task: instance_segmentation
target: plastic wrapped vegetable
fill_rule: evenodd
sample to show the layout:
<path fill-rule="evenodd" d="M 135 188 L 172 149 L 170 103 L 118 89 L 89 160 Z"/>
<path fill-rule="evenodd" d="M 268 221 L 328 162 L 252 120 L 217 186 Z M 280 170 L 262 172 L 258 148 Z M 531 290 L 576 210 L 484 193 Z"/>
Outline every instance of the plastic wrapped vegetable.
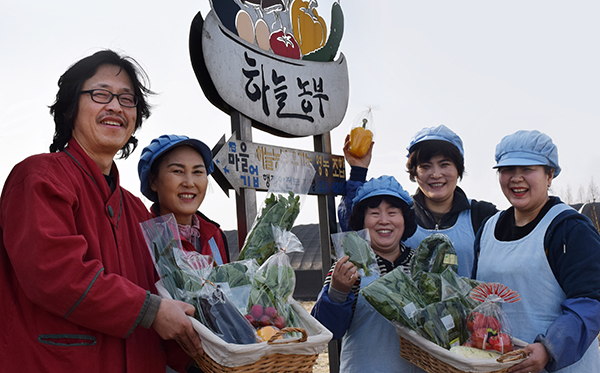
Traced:
<path fill-rule="evenodd" d="M 442 273 L 447 268 L 452 268 L 456 273 L 458 266 L 458 262 L 455 249 L 447 236 L 439 233 L 434 233 L 423 240 L 419 245 L 411 261 L 411 274 L 414 280 L 420 276 L 422 272 Z"/>
<path fill-rule="evenodd" d="M 422 272 L 420 277 L 416 283 L 421 293 L 428 304 L 438 302 L 442 300 L 441 293 L 441 275 L 437 273 Z"/>
<path fill-rule="evenodd" d="M 482 283 L 482 282 L 465 277 L 460 276 L 450 268 L 446 268 L 441 275 L 441 301 L 451 297 L 459 297 L 468 312 L 480 304 L 469 296 L 473 289 Z"/>
<path fill-rule="evenodd" d="M 412 318 L 413 313 L 418 309 L 424 307 L 426 303 L 419 291 L 410 277 L 403 272 L 400 266 L 374 281 L 361 290 L 362 297 L 387 319 L 393 322 L 398 322 L 412 329 L 417 328 Z"/>
<path fill-rule="evenodd" d="M 270 184 L 268 194 L 260 213 L 256 218 L 240 252 L 238 260 L 255 259 L 260 266 L 272 255 L 277 251 L 273 234 L 272 226 L 276 226 L 284 230 L 290 231 L 300 211 L 300 196 L 308 193 L 314 177 L 315 171 L 312 165 L 293 153 L 283 153 L 280 158 L 278 168 Z"/>
<path fill-rule="evenodd" d="M 461 301 L 457 298 L 451 298 L 443 301 L 430 304 L 423 308 L 416 311 L 413 316 L 415 323 L 417 327 L 416 331 L 425 338 L 442 347 L 449 349 L 453 346 L 459 346 L 467 341 L 468 337 L 466 323 L 465 325 L 466 313 Z"/>
<path fill-rule="evenodd" d="M 520 300 L 518 293 L 499 283 L 483 283 L 472 290 L 471 294 L 471 298 L 481 303 L 470 312 L 466 319 L 467 327 L 470 333 L 469 339 L 464 346 L 479 348 L 485 350 L 494 350 L 504 354 L 513 350 L 512 339 L 512 330 L 509 321 L 500 305 L 503 303 L 512 303 Z"/>
<path fill-rule="evenodd" d="M 215 267 L 209 276 L 208 280 L 221 287 L 221 289 L 235 305 L 241 313 L 245 314 L 247 306 L 253 278 L 258 268 L 257 260 L 249 260 L 239 261 L 228 263 Z"/>
<path fill-rule="evenodd" d="M 285 327 L 304 327 L 298 316 L 291 306 L 293 300 L 292 295 L 295 288 L 295 274 L 289 260 L 287 253 L 303 251 L 302 245 L 295 235 L 278 227 L 272 226 L 278 252 L 270 257 L 258 270 L 254 277 L 249 298 L 246 317 L 256 328 L 271 325 L 281 329 Z"/>
<path fill-rule="evenodd" d="M 239 311 L 219 287 L 207 282 L 198 298 L 197 312 L 202 313 L 202 318 L 207 327 L 226 342 L 238 344 L 249 344 L 258 342 L 256 331 L 250 323 Z"/>
<path fill-rule="evenodd" d="M 332 234 L 332 240 L 338 259 L 345 255 L 349 255 L 349 261 L 357 267 L 360 276 L 369 276 L 373 273 L 379 274 L 379 269 L 374 252 L 370 246 L 368 229 L 365 229 L 357 232 L 351 231 Z"/>
<path fill-rule="evenodd" d="M 368 150 L 374 138 L 372 109 L 370 107 L 369 109 L 360 113 L 359 114 L 354 121 L 350 131 L 349 142 L 349 150 L 351 154 L 359 158 L 364 156 Z"/>
<path fill-rule="evenodd" d="M 202 255 L 197 252 L 189 252 L 182 249 L 176 221 L 173 213 L 144 222 L 140 224 L 158 273 L 166 289 L 173 298 L 196 306 L 195 318 L 228 343 L 248 344 L 257 342 L 256 333 L 249 323 L 219 288 L 206 281 L 213 270 L 213 261 L 211 257 Z"/>

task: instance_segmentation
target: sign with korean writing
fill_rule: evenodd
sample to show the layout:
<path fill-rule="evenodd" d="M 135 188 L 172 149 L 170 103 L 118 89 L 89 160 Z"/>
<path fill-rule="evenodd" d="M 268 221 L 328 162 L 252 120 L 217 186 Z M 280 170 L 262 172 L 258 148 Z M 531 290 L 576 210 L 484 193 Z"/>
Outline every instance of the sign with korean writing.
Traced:
<path fill-rule="evenodd" d="M 309 193 L 320 195 L 329 194 L 340 195 L 345 193 L 345 162 L 344 157 L 325 153 L 312 152 L 260 144 L 239 140 L 235 140 L 233 135 L 221 148 L 213 158 L 214 164 L 228 181 L 231 187 L 239 193 L 240 188 L 247 188 L 265 191 L 269 189 L 270 183 L 279 165 L 279 159 L 284 152 L 291 152 L 296 155 L 295 159 L 302 164 L 311 163 L 316 171 L 314 180 Z"/>
<path fill-rule="evenodd" d="M 314 17 L 316 13 L 316 2 L 297 0 L 282 1 L 278 10 L 259 12 L 252 8 L 251 1 L 242 2 L 241 6 L 232 0 L 223 0 L 219 2 L 212 2 L 213 8 L 204 21 L 201 41 L 203 60 L 211 85 L 223 101 L 239 112 L 259 123 L 292 136 L 306 136 L 323 134 L 337 127 L 345 116 L 349 95 L 349 83 L 346 59 L 341 52 L 337 60 L 322 61 L 318 58 L 328 59 L 336 54 L 343 28 L 340 4 L 336 1 L 333 8 L 336 12 L 336 27 L 332 29 L 328 38 L 335 47 L 325 44 L 326 24 L 322 17 L 317 24 L 306 22 L 304 17 L 309 11 Z M 297 27 L 293 30 L 290 17 L 296 17 Z M 300 43 L 295 40 L 302 34 L 308 38 L 301 38 Z M 257 6 L 262 6 L 265 2 L 258 1 Z M 266 33 L 266 39 L 260 37 Z"/>

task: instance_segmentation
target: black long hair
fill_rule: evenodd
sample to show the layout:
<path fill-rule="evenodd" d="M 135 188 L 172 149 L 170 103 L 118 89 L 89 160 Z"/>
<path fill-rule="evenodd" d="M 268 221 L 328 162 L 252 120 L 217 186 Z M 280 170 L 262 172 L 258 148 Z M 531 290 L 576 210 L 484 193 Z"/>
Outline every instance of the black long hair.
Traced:
<path fill-rule="evenodd" d="M 141 128 L 142 122 L 150 116 L 150 106 L 147 100 L 147 96 L 154 93 L 149 89 L 150 82 L 147 75 L 140 65 L 132 57 L 122 56 L 111 50 L 102 50 L 80 60 L 71 66 L 60 78 L 58 82 L 59 89 L 54 104 L 50 106 L 50 113 L 54 116 L 55 130 L 52 144 L 50 146 L 50 152 L 62 151 L 71 138 L 75 119 L 78 111 L 79 96 L 84 83 L 96 74 L 99 67 L 105 65 L 114 65 L 127 73 L 133 86 L 134 93 L 138 98 L 136 122 L 133 133 Z M 120 151 L 122 160 L 126 158 L 137 148 L 138 140 L 132 135 Z"/>
<path fill-rule="evenodd" d="M 407 203 L 400 198 L 388 195 L 379 195 L 367 198 L 359 202 L 353 207 L 349 220 L 348 225 L 351 229 L 356 231 L 364 229 L 364 221 L 367 208 L 376 208 L 384 201 L 393 207 L 400 208 L 404 219 L 404 231 L 401 240 L 404 241 L 413 235 L 417 229 L 417 225 L 415 219 L 415 212 Z"/>

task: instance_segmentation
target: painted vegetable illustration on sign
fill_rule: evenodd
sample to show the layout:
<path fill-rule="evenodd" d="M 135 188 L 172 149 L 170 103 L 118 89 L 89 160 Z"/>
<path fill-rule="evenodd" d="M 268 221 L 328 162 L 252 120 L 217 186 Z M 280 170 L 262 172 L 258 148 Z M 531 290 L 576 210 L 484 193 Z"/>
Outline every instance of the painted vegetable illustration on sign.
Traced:
<path fill-rule="evenodd" d="M 291 13 L 292 28 L 297 41 L 300 46 L 303 56 L 324 46 L 327 38 L 327 27 L 324 19 L 318 13 L 316 8 L 317 4 L 317 0 L 295 0 L 292 6 Z"/>
<path fill-rule="evenodd" d="M 241 8 L 235 0 L 212 0 L 211 5 L 222 25 L 243 40 L 264 50 L 280 56 L 296 59 L 303 59 L 322 62 L 333 61 L 337 53 L 342 38 L 344 26 L 343 14 L 339 1 L 334 1 L 331 8 L 331 18 L 329 30 L 327 23 L 317 10 L 318 4 L 317 0 L 240 0 Z"/>

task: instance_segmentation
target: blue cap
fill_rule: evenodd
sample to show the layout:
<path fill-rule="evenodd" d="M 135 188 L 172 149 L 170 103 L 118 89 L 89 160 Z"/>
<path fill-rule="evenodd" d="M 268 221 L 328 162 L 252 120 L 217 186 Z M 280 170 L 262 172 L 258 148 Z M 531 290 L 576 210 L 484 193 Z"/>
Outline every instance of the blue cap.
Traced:
<path fill-rule="evenodd" d="M 503 138 L 496 148 L 495 159 L 497 163 L 493 168 L 509 166 L 523 166 L 544 165 L 554 168 L 554 178 L 559 175 L 561 169 L 558 163 L 558 149 L 549 136 L 536 130 L 529 131 L 525 130 L 521 130 Z"/>
<path fill-rule="evenodd" d="M 463 157 L 464 159 L 464 153 L 463 144 L 461 138 L 454 132 L 444 125 L 442 124 L 436 127 L 428 127 L 424 128 L 418 132 L 413 136 L 407 149 L 409 153 L 407 156 L 413 151 L 415 146 L 419 143 L 424 141 L 435 140 L 439 140 L 448 142 L 455 146 Z"/>
<path fill-rule="evenodd" d="M 360 187 L 357 191 L 353 201 L 353 206 L 365 199 L 376 196 L 385 195 L 399 198 L 405 202 L 409 207 L 412 206 L 413 201 L 408 192 L 404 190 L 400 183 L 392 176 L 383 175 L 378 178 L 372 178 Z"/>
<path fill-rule="evenodd" d="M 200 153 L 205 163 L 207 174 L 213 173 L 214 168 L 212 158 L 212 153 L 210 149 L 206 144 L 199 140 L 190 138 L 186 136 L 174 135 L 163 135 L 158 138 L 152 140 L 150 144 L 143 149 L 138 166 L 138 173 L 140 180 L 142 194 L 152 201 L 157 203 L 158 199 L 157 193 L 152 190 L 150 184 L 150 172 L 152 165 L 157 158 L 172 148 L 182 145 L 190 145 Z"/>

